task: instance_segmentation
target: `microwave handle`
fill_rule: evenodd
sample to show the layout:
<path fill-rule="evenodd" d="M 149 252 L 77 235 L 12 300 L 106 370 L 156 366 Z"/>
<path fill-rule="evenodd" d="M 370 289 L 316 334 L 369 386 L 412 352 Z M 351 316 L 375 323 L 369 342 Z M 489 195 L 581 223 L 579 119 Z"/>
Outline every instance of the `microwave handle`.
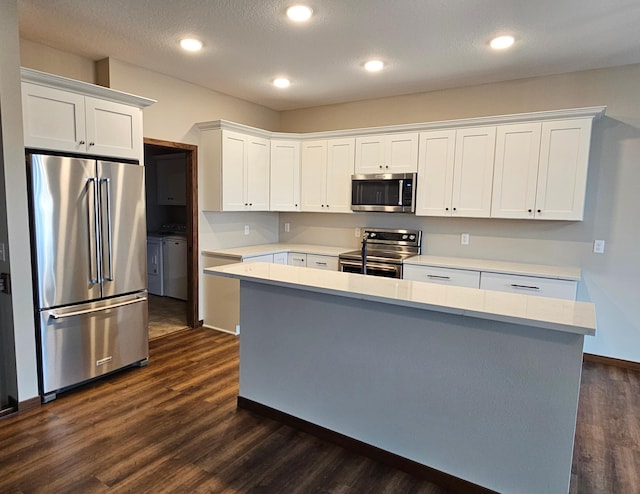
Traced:
<path fill-rule="evenodd" d="M 403 204 L 403 197 L 404 181 L 405 180 L 401 179 L 399 181 L 399 193 L 398 206 L 402 206 Z"/>

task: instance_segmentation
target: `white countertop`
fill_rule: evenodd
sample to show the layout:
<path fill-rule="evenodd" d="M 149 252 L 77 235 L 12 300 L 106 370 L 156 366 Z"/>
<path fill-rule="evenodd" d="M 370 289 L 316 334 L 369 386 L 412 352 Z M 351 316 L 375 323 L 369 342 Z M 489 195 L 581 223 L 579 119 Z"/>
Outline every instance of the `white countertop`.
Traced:
<path fill-rule="evenodd" d="M 410 258 L 404 261 L 404 265 L 430 266 L 457 269 L 461 269 L 528 276 L 532 276 L 573 281 L 579 281 L 581 278 L 581 269 L 577 267 L 568 267 L 543 265 L 478 259 L 423 255 Z"/>
<path fill-rule="evenodd" d="M 579 281 L 581 277 L 581 269 L 577 267 L 570 267 L 556 266 L 467 258 L 422 255 L 409 258 L 404 261 L 404 265 L 431 266 L 455 269 L 460 269 L 538 277 L 574 281 Z M 249 257 L 286 252 L 295 252 L 338 257 L 342 253 L 354 250 L 354 247 L 338 247 L 309 244 L 297 244 L 275 243 L 211 250 L 202 250 L 200 254 L 241 261 Z"/>
<path fill-rule="evenodd" d="M 219 267 L 205 268 L 204 272 L 208 274 L 358 299 L 498 321 L 531 326 L 558 331 L 594 336 L 596 327 L 595 308 L 592 303 L 516 294 L 472 288 L 449 286 L 414 281 L 394 279 L 268 263 L 238 263 Z"/>
<path fill-rule="evenodd" d="M 307 244 L 298 244 L 274 243 L 222 249 L 212 250 L 202 250 L 200 254 L 211 256 L 238 260 L 239 261 L 249 257 L 255 256 L 272 254 L 284 252 L 293 252 L 332 256 L 336 257 L 341 253 L 353 250 L 355 248 L 326 246 Z"/>

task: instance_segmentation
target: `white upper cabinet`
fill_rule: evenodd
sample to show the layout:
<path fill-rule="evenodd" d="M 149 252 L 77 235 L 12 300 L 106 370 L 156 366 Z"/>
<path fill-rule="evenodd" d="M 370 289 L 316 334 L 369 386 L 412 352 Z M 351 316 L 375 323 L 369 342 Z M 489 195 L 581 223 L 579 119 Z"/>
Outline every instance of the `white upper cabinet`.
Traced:
<path fill-rule="evenodd" d="M 301 198 L 303 211 L 336 212 L 351 212 L 351 178 L 354 168 L 354 139 L 350 138 L 308 141 L 303 142 L 301 156 Z"/>
<path fill-rule="evenodd" d="M 248 209 L 258 211 L 269 211 L 270 160 L 270 140 L 258 137 L 249 136 L 247 140 L 247 155 L 245 179 L 246 188 L 245 205 Z"/>
<path fill-rule="evenodd" d="M 582 220 L 584 210 L 592 123 L 591 119 L 575 119 L 571 120 L 543 122 L 542 131 L 535 212 L 536 218 L 551 220 Z"/>
<path fill-rule="evenodd" d="M 450 216 L 453 187 L 455 144 L 456 130 L 451 130 L 424 132 L 420 134 L 420 146 L 418 176 L 416 191 L 416 215 L 435 216 Z"/>
<path fill-rule="evenodd" d="M 542 123 L 527 123 L 498 126 L 497 131 L 492 204 L 491 216 L 503 218 L 530 218 L 535 216 L 535 207 L 541 132 Z"/>
<path fill-rule="evenodd" d="M 318 140 L 316 141 L 306 141 L 302 143 L 301 158 L 301 202 L 303 211 L 325 211 L 326 204 L 327 170 L 327 144 L 326 140 Z"/>
<path fill-rule="evenodd" d="M 354 173 L 355 140 L 352 138 L 346 138 L 342 139 L 329 139 L 327 142 L 327 184 L 326 189 L 327 209 L 333 212 L 351 212 L 351 177 Z"/>
<path fill-rule="evenodd" d="M 185 157 L 184 153 L 173 153 L 175 154 L 159 155 L 153 157 L 153 162 L 155 163 L 157 175 L 157 204 L 163 205 L 186 206 L 186 176 Z"/>
<path fill-rule="evenodd" d="M 498 126 L 492 205 L 492 217 L 507 218 L 530 218 L 550 220 L 583 220 L 591 127 L 591 119 L 573 119 L 565 120 Z"/>
<path fill-rule="evenodd" d="M 203 183 L 202 209 L 214 211 L 269 211 L 270 140 L 262 138 L 222 129 L 203 130 L 201 144 L 203 159 L 200 177 Z"/>
<path fill-rule="evenodd" d="M 301 145 L 299 141 L 281 140 L 271 140 L 270 192 L 270 211 L 300 211 L 300 153 Z"/>
<path fill-rule="evenodd" d="M 416 214 L 430 216 L 490 217 L 491 197 L 496 127 L 479 127 L 454 130 L 435 131 L 421 133 L 420 140 L 419 174 L 417 184 L 417 201 Z"/>
<path fill-rule="evenodd" d="M 418 159 L 418 133 L 401 133 L 356 137 L 355 174 L 386 173 L 412 173 L 417 171 Z"/>
<path fill-rule="evenodd" d="M 25 146 L 30 148 L 97 155 L 118 158 L 143 160 L 142 110 L 135 106 L 83 95 L 78 93 L 27 82 L 22 82 L 22 98 Z"/>
<path fill-rule="evenodd" d="M 456 143 L 451 212 L 453 216 L 472 217 L 489 217 L 491 209 L 492 188 L 496 127 L 463 128 L 456 131 Z"/>

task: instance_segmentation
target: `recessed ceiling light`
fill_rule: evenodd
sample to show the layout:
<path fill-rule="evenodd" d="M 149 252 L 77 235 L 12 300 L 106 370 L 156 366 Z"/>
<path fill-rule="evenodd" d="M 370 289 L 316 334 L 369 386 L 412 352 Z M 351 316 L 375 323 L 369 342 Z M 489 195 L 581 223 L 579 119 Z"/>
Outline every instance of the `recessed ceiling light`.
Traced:
<path fill-rule="evenodd" d="M 508 48 L 513 45 L 515 40 L 513 36 L 507 35 L 503 35 L 505 36 L 500 36 L 495 38 L 491 40 L 490 45 L 492 49 L 500 50 Z"/>
<path fill-rule="evenodd" d="M 290 86 L 290 81 L 286 78 L 278 78 L 273 81 L 274 86 L 278 87 L 279 88 L 285 88 L 289 86 Z"/>
<path fill-rule="evenodd" d="M 180 41 L 180 45 L 184 50 L 189 51 L 195 52 L 201 50 L 204 44 L 200 40 L 191 38 L 185 38 Z"/>
<path fill-rule="evenodd" d="M 367 71 L 374 72 L 380 71 L 384 68 L 384 64 L 385 63 L 380 60 L 369 60 L 371 61 L 367 61 L 364 65 L 364 67 Z"/>
<path fill-rule="evenodd" d="M 307 6 L 303 5 L 295 5 L 288 8 L 286 12 L 288 17 L 292 20 L 296 22 L 304 22 L 310 19 L 313 13 L 313 9 Z"/>

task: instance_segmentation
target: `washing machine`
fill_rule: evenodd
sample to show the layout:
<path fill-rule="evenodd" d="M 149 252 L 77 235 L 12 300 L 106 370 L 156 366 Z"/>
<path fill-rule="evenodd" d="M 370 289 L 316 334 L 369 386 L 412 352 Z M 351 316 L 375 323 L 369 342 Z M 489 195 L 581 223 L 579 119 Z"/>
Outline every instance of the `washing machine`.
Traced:
<path fill-rule="evenodd" d="M 147 235 L 147 266 L 148 292 L 155 295 L 164 296 L 163 249 L 163 237 L 158 235 Z"/>
<path fill-rule="evenodd" d="M 182 300 L 187 300 L 187 242 L 185 237 L 177 235 L 175 236 L 165 236 L 163 239 L 163 248 L 162 252 L 163 266 L 163 289 L 164 295 L 170 297 Z"/>

